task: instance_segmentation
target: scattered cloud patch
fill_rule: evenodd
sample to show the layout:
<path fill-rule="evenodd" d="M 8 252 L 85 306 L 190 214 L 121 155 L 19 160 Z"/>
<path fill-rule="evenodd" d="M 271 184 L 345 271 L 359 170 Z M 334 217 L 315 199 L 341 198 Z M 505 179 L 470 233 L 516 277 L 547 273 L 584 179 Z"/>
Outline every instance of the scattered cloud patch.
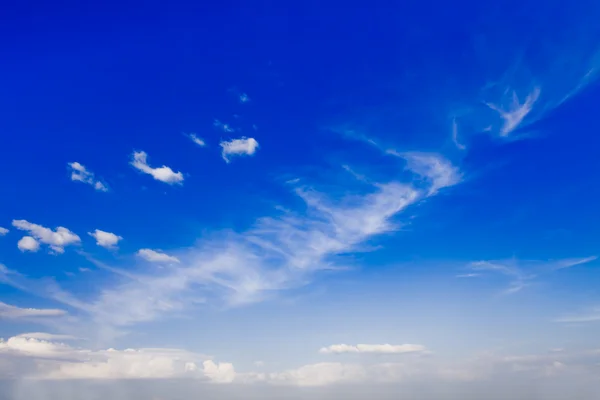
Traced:
<path fill-rule="evenodd" d="M 34 332 L 30 333 L 25 333 L 16 335 L 16 337 L 21 338 L 35 339 L 39 340 L 50 341 L 57 341 L 62 340 L 66 341 L 73 340 L 78 340 L 80 339 L 72 335 L 59 334 L 55 334 L 42 332 Z"/>
<path fill-rule="evenodd" d="M 72 162 L 67 164 L 71 172 L 71 180 L 85 183 L 90 185 L 94 187 L 98 191 L 107 192 L 108 190 L 107 186 L 101 181 L 96 179 L 94 173 L 89 170 L 83 165 L 77 162 Z"/>
<path fill-rule="evenodd" d="M 138 256 L 150 262 L 161 263 L 179 263 L 180 261 L 178 258 L 159 251 L 151 250 L 153 249 L 140 249 L 137 253 Z"/>
<path fill-rule="evenodd" d="M 194 378 L 207 378 L 197 367 L 196 362 L 206 359 L 206 356 L 177 349 L 162 348 L 148 349 L 131 349 L 119 350 L 111 348 L 104 350 L 93 350 L 76 348 L 54 340 L 60 340 L 56 335 L 38 334 L 15 335 L 7 340 L 0 340 L 0 356 L 25 357 L 33 361 L 33 367 L 25 376 L 31 378 L 58 379 L 156 379 L 189 377 Z M 52 337 L 48 340 L 41 337 Z"/>
<path fill-rule="evenodd" d="M 456 147 L 460 150 L 465 150 L 466 146 L 465 145 L 460 143 L 458 137 L 458 127 L 456 119 L 452 119 L 452 140 Z"/>
<path fill-rule="evenodd" d="M 178 263 L 174 267 L 151 272 L 143 270 L 134 272 L 107 267 L 125 281 L 109 288 L 104 288 L 101 294 L 87 303 L 63 291 L 58 297 L 56 287 L 46 292 L 38 290 L 40 294 L 69 305 L 89 314 L 93 320 L 104 328 L 129 326 L 139 322 L 155 320 L 174 312 L 184 312 L 197 304 L 199 300 L 220 303 L 230 307 L 264 301 L 283 291 L 306 285 L 317 271 L 343 269 L 347 267 L 342 255 L 363 251 L 365 243 L 380 235 L 393 232 L 400 227 L 394 218 L 408 207 L 435 194 L 430 185 L 441 185 L 434 178 L 419 186 L 396 181 L 384 183 L 367 183 L 370 188 L 366 193 L 331 199 L 309 187 L 290 182 L 293 191 L 305 205 L 305 211 L 295 212 L 282 210 L 280 215 L 258 219 L 252 228 L 244 232 L 221 232 L 199 242 L 196 246 L 181 253 L 181 261 L 154 250 L 142 249 L 137 254 L 148 261 Z M 33 283 L 22 282 L 20 286 L 27 286 Z"/>
<path fill-rule="evenodd" d="M 147 161 L 147 154 L 143 151 L 137 151 L 133 153 L 131 164 L 133 167 L 144 173 L 152 176 L 156 180 L 169 184 L 182 184 L 184 178 L 182 172 L 175 172 L 169 167 L 164 165 L 160 167 L 154 168 L 150 167 Z"/>
<path fill-rule="evenodd" d="M 532 110 L 540 94 L 540 88 L 535 86 L 530 93 L 528 93 L 522 104 L 517 94 L 515 91 L 513 91 L 509 102 L 504 106 L 487 103 L 488 107 L 495 111 L 499 114 L 503 121 L 502 127 L 500 129 L 500 136 L 505 137 L 518 128 Z"/>
<path fill-rule="evenodd" d="M 428 181 L 430 186 L 429 193 L 432 194 L 443 188 L 455 185 L 461 181 L 462 177 L 460 170 L 444 158 L 436 154 L 416 152 L 398 153 L 391 151 L 391 154 L 399 156 L 405 159 L 407 164 L 406 168 L 416 174 L 424 178 Z"/>
<path fill-rule="evenodd" d="M 26 308 L 22 308 L 4 303 L 0 301 L 0 318 L 13 319 L 26 318 L 49 317 L 65 316 L 67 312 L 63 310 L 57 309 L 44 309 Z"/>
<path fill-rule="evenodd" d="M 36 252 L 39 250 L 40 246 L 39 242 L 34 238 L 30 236 L 25 236 L 19 240 L 17 244 L 18 249 L 22 251 L 23 252 L 29 251 L 30 252 Z"/>
<path fill-rule="evenodd" d="M 0 228 L 0 236 L 4 236 L 9 233 L 9 230 L 5 228 L 1 227 Z"/>
<path fill-rule="evenodd" d="M 595 256 L 582 258 L 572 258 L 560 260 L 542 261 L 520 260 L 515 259 L 492 261 L 477 261 L 469 263 L 467 268 L 480 275 L 486 272 L 498 273 L 504 275 L 510 279 L 509 287 L 503 293 L 510 294 L 518 292 L 527 286 L 531 285 L 536 278 L 540 275 L 546 274 L 558 269 L 563 269 L 591 262 L 598 258 Z"/>
<path fill-rule="evenodd" d="M 192 133 L 187 136 L 194 142 L 194 143 L 201 147 L 205 147 L 206 145 L 205 141 L 201 138 L 196 135 L 195 133 Z"/>
<path fill-rule="evenodd" d="M 251 100 L 247 93 L 242 93 L 239 95 L 239 99 L 240 103 L 247 103 Z"/>
<path fill-rule="evenodd" d="M 63 253 L 66 246 L 79 244 L 81 240 L 78 235 L 77 235 L 68 229 L 63 227 L 57 227 L 55 231 L 37 224 L 31 223 L 25 220 L 13 220 L 12 225 L 19 230 L 27 231 L 33 238 L 36 242 L 40 242 L 49 246 L 54 251 L 57 253 Z M 32 251 L 33 248 L 39 249 L 39 243 L 37 248 L 31 238 L 27 239 L 24 237 L 19 243 L 23 242 L 24 249 Z"/>
<path fill-rule="evenodd" d="M 228 133 L 234 132 L 236 130 L 233 128 L 229 125 L 220 121 L 220 120 L 215 119 L 213 123 L 213 126 L 218 129 Z"/>
<path fill-rule="evenodd" d="M 230 158 L 233 156 L 241 156 L 243 155 L 250 156 L 254 155 L 259 146 L 258 142 L 253 138 L 249 138 L 243 137 L 238 139 L 233 139 L 229 141 L 223 141 L 219 144 L 222 148 L 222 157 L 226 162 L 230 162 Z"/>
<path fill-rule="evenodd" d="M 110 232 L 104 231 L 97 229 L 93 232 L 88 232 L 89 235 L 93 237 L 96 241 L 96 245 L 109 249 L 111 249 L 116 247 L 119 241 L 123 239 L 122 237 Z"/>
<path fill-rule="evenodd" d="M 211 360 L 207 360 L 203 362 L 203 369 L 204 375 L 208 377 L 212 381 L 216 383 L 230 383 L 235 380 L 236 374 L 234 367 L 231 363 L 216 363 Z"/>
<path fill-rule="evenodd" d="M 397 354 L 421 352 L 427 351 L 426 350 L 425 346 L 412 344 L 393 345 L 389 344 L 359 344 L 355 345 L 337 344 L 322 348 L 318 351 L 322 354 L 333 354 L 354 353 L 377 354 Z"/>
<path fill-rule="evenodd" d="M 585 323 L 600 322 L 600 307 L 593 307 L 585 312 L 578 314 L 570 315 L 562 317 L 555 319 L 555 322 L 566 323 Z"/>

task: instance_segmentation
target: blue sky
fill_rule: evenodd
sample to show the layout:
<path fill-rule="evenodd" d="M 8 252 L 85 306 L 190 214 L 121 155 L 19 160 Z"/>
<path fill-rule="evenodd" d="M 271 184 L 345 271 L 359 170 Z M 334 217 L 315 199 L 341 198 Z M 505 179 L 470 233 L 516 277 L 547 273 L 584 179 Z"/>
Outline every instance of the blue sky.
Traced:
<path fill-rule="evenodd" d="M 222 383 L 315 386 L 410 382 L 426 377 L 453 382 L 501 380 L 518 370 L 537 376 L 577 376 L 582 379 L 597 373 L 600 312 L 598 151 L 597 74 L 600 63 L 599 5 L 586 1 L 564 5 L 529 1 L 488 3 L 464 2 L 441 7 L 432 15 L 429 5 L 410 3 L 378 7 L 344 3 L 264 4 L 233 3 L 228 5 L 107 3 L 96 7 L 13 6 L 0 22 L 2 35 L 13 39 L 3 43 L 0 164 L 5 182 L 0 187 L 0 353 L 0 371 L 10 377 L 64 379 L 185 378 Z"/>

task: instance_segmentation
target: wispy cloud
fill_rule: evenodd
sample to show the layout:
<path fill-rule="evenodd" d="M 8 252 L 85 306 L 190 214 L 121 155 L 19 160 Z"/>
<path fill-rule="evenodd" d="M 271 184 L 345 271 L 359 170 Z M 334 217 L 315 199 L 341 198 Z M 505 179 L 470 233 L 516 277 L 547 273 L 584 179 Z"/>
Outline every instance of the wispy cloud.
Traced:
<path fill-rule="evenodd" d="M 9 230 L 7 228 L 1 227 L 0 228 L 0 236 L 4 236 L 9 233 Z"/>
<path fill-rule="evenodd" d="M 240 103 L 246 103 L 250 102 L 250 98 L 247 93 L 242 93 L 239 95 L 239 99 Z"/>
<path fill-rule="evenodd" d="M 231 156 L 241 156 L 243 155 L 250 156 L 254 155 L 256 151 L 259 147 L 258 141 L 254 138 L 250 138 L 242 137 L 243 138 L 228 140 L 230 141 L 222 141 L 220 145 L 222 149 L 222 157 L 226 162 L 230 162 Z"/>
<path fill-rule="evenodd" d="M 22 308 L 4 303 L 0 301 L 0 318 L 14 319 L 23 318 L 55 317 L 59 316 L 63 316 L 67 314 L 67 312 L 63 310 L 57 309 L 46 309 L 26 308 Z"/>
<path fill-rule="evenodd" d="M 95 178 L 95 176 L 93 172 L 89 170 L 83 165 L 77 162 L 72 162 L 67 164 L 71 172 L 71 181 L 77 181 L 82 182 L 90 185 L 94 187 L 98 191 L 107 192 L 108 188 L 103 182 Z"/>
<path fill-rule="evenodd" d="M 234 132 L 236 130 L 233 128 L 228 124 L 224 123 L 219 120 L 215 119 L 213 123 L 213 126 L 218 129 L 228 133 Z"/>
<path fill-rule="evenodd" d="M 26 231 L 32 236 L 21 239 L 21 244 L 24 249 L 34 251 L 33 249 L 39 248 L 39 243 L 37 246 L 34 242 L 40 242 L 44 244 L 49 245 L 51 249 L 57 253 L 64 253 L 64 247 L 72 245 L 79 244 L 81 240 L 78 235 L 77 235 L 65 227 L 57 227 L 55 231 L 37 224 L 31 223 L 25 220 L 13 220 L 11 225 L 20 230 Z"/>
<path fill-rule="evenodd" d="M 154 168 L 150 167 L 147 161 L 147 154 L 143 151 L 137 151 L 133 153 L 132 158 L 131 165 L 143 173 L 151 175 L 154 179 L 169 184 L 182 184 L 184 178 L 182 172 L 175 172 L 169 167 L 164 165 L 160 167 Z"/>
<path fill-rule="evenodd" d="M 591 257 L 562 259 L 560 260 L 538 261 L 511 259 L 507 260 L 485 261 L 476 261 L 468 264 L 468 269 L 475 271 L 475 274 L 466 274 L 456 276 L 458 277 L 468 277 L 483 276 L 483 273 L 488 272 L 502 274 L 510 279 L 509 286 L 504 292 L 506 294 L 516 293 L 532 283 L 538 277 L 558 269 L 567 268 L 591 262 L 597 259 L 596 255 Z"/>
<path fill-rule="evenodd" d="M 315 272 L 348 267 L 338 256 L 362 250 L 367 242 L 379 235 L 395 231 L 399 226 L 394 218 L 409 206 L 435 194 L 442 188 L 458 181 L 440 173 L 439 165 L 454 171 L 454 167 L 439 156 L 420 154 L 415 161 L 415 174 L 423 175 L 424 183 L 417 185 L 395 181 L 371 184 L 367 192 L 334 200 L 306 186 L 293 186 L 294 193 L 306 204 L 303 212 L 281 212 L 276 216 L 260 218 L 251 229 L 243 232 L 221 232 L 203 240 L 194 248 L 173 253 L 180 262 L 159 270 L 132 272 L 109 267 L 122 282 L 111 287 L 104 288 L 96 299 L 90 302 L 84 302 L 53 286 L 51 291 L 37 288 L 37 292 L 89 314 L 94 321 L 105 328 L 125 326 L 183 312 L 205 300 L 235 306 L 265 300 L 284 290 L 307 284 Z M 149 261 L 172 260 L 146 248 L 141 257 Z M 28 282 L 21 282 L 21 286 L 26 286 Z"/>
<path fill-rule="evenodd" d="M 171 256 L 167 254 L 162 252 L 149 249 L 140 249 L 137 253 L 138 256 L 150 262 L 164 263 L 165 262 L 178 263 L 181 261 L 177 257 Z"/>
<path fill-rule="evenodd" d="M 565 316 L 555 319 L 555 322 L 566 323 L 583 323 L 600 322 L 600 307 L 594 307 L 583 312 L 578 314 L 574 314 Z"/>
<path fill-rule="evenodd" d="M 16 335 L 15 337 L 22 338 L 34 339 L 48 341 L 61 341 L 80 340 L 76 336 L 63 334 L 57 334 L 41 332 L 32 332 L 30 333 L 24 333 Z"/>
<path fill-rule="evenodd" d="M 190 133 L 192 134 L 187 135 L 195 144 L 201 147 L 205 147 L 206 146 L 206 142 L 202 138 L 198 137 L 195 133 Z"/>
<path fill-rule="evenodd" d="M 389 344 L 359 344 L 355 345 L 337 344 L 321 348 L 318 353 L 325 354 L 361 353 L 368 354 L 398 354 L 422 352 L 427 350 L 425 346 L 412 344 L 393 345 Z"/>
<path fill-rule="evenodd" d="M 451 130 L 451 136 L 452 140 L 456 147 L 460 150 L 465 150 L 466 148 L 467 147 L 463 144 L 459 142 L 458 135 L 458 125 L 456 120 L 455 117 L 452 121 Z"/>
<path fill-rule="evenodd" d="M 97 229 L 93 232 L 89 232 L 88 234 L 93 237 L 96 241 L 97 245 L 108 249 L 112 249 L 116 247 L 119 241 L 123 239 L 122 237 L 110 232 L 104 231 Z"/>
<path fill-rule="evenodd" d="M 503 120 L 503 124 L 500 130 L 500 136 L 505 137 L 518 128 L 532 110 L 540 95 L 540 87 L 534 87 L 531 92 L 527 94 L 525 100 L 521 103 L 517 94 L 515 91 L 511 91 L 510 100 L 506 104 L 496 105 L 498 104 L 487 103 L 488 107 L 497 112 Z"/>

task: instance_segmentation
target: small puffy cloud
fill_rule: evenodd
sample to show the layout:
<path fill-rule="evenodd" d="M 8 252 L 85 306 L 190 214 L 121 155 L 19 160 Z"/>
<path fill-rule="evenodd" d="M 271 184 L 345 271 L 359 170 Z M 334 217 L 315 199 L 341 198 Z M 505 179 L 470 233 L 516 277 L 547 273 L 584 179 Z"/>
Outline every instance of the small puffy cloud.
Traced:
<path fill-rule="evenodd" d="M 51 249 L 57 253 L 63 253 L 66 246 L 78 244 L 81 240 L 78 235 L 77 235 L 68 229 L 63 227 L 57 227 L 55 231 L 37 224 L 31 223 L 25 220 L 13 220 L 12 225 L 19 230 L 27 231 L 32 237 L 27 236 L 21 239 L 20 243 L 21 243 L 23 247 L 18 247 L 22 250 L 36 251 L 39 247 L 39 243 L 36 248 L 34 241 L 49 245 Z"/>
<path fill-rule="evenodd" d="M 231 363 L 216 363 L 211 360 L 207 360 L 203 362 L 203 371 L 205 376 L 209 378 L 212 382 L 219 383 L 229 383 L 234 381 L 236 374 L 234 367 Z"/>
<path fill-rule="evenodd" d="M 201 147 L 205 147 L 206 145 L 205 141 L 201 138 L 196 135 L 197 134 L 192 133 L 187 136 L 194 142 L 194 143 Z"/>
<path fill-rule="evenodd" d="M 107 232 L 97 229 L 93 232 L 88 232 L 89 235 L 93 237 L 96 241 L 96 245 L 106 248 L 113 248 L 117 245 L 119 241 L 123 239 L 122 237 L 110 232 Z"/>
<path fill-rule="evenodd" d="M 0 301 L 0 318 L 14 319 L 23 318 L 50 317 L 54 317 L 66 315 L 66 311 L 58 309 L 44 309 L 26 308 L 22 308 L 4 303 Z"/>
<path fill-rule="evenodd" d="M 19 240 L 17 244 L 18 249 L 22 251 L 23 252 L 28 251 L 33 252 L 37 252 L 39 249 L 40 245 L 38 241 L 34 238 L 30 236 L 25 236 Z"/>
<path fill-rule="evenodd" d="M 100 181 L 96 179 L 94 173 L 89 170 L 83 165 L 77 162 L 72 162 L 67 164 L 71 172 L 71 180 L 85 183 L 93 186 L 96 190 L 105 192 L 109 190 L 108 189 L 105 184 Z"/>
<path fill-rule="evenodd" d="M 1 227 L 0 228 L 0 236 L 5 236 L 9 231 L 8 229 Z"/>
<path fill-rule="evenodd" d="M 143 151 L 137 151 L 133 153 L 132 158 L 131 165 L 135 168 L 144 173 L 151 175 L 156 180 L 169 184 L 181 184 L 184 179 L 182 172 L 175 172 L 169 167 L 164 165 L 160 167 L 154 168 L 150 166 L 147 161 L 147 154 Z"/>
<path fill-rule="evenodd" d="M 239 101 L 242 103 L 246 103 L 250 101 L 250 97 L 245 93 L 241 93 L 239 96 Z"/>
<path fill-rule="evenodd" d="M 237 139 L 233 139 L 229 141 L 223 141 L 219 144 L 222 148 L 222 156 L 225 161 L 229 162 L 231 156 L 238 156 L 245 155 L 250 156 L 254 155 L 259 146 L 258 142 L 253 138 L 249 138 L 244 137 Z"/>
<path fill-rule="evenodd" d="M 359 344 L 355 345 L 337 344 L 322 348 L 318 351 L 323 354 L 359 353 L 372 354 L 397 354 L 421 352 L 427 351 L 425 347 L 421 345 L 409 344 L 396 345 L 386 344 Z"/>
<path fill-rule="evenodd" d="M 181 261 L 177 257 L 171 256 L 165 253 L 157 251 L 150 249 L 140 249 L 137 253 L 138 256 L 150 262 L 162 263 L 166 263 L 170 262 L 174 263 L 178 263 Z"/>
<path fill-rule="evenodd" d="M 213 126 L 218 129 L 228 133 L 234 132 L 236 130 L 233 128 L 229 125 L 220 121 L 220 120 L 215 119 L 213 123 Z"/>

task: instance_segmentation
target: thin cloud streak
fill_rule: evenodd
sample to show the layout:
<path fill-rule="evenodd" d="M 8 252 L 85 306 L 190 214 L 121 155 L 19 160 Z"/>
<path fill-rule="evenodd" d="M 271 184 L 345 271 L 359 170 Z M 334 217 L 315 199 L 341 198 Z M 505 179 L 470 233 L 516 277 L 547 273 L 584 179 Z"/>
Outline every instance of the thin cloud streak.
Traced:
<path fill-rule="evenodd" d="M 307 284 L 315 272 L 348 267 L 339 261 L 339 255 L 360 251 L 368 241 L 379 235 L 393 232 L 400 227 L 394 218 L 412 205 L 435 194 L 441 189 L 459 182 L 457 169 L 439 155 L 422 153 L 405 155 L 411 159 L 412 172 L 424 180 L 420 185 L 395 181 L 381 184 L 371 184 L 369 192 L 334 201 L 307 186 L 294 186 L 294 193 L 305 203 L 306 209 L 303 213 L 282 212 L 279 216 L 260 218 L 251 229 L 244 232 L 223 232 L 201 241 L 195 248 L 172 253 L 180 262 L 149 272 L 143 270 L 133 273 L 116 268 L 103 266 L 117 274 L 121 282 L 111 287 L 104 288 L 93 301 L 80 301 L 56 285 L 39 291 L 39 284 L 35 284 L 37 292 L 89 314 L 95 323 L 107 329 L 122 327 L 179 313 L 197 305 L 199 297 L 231 307 L 262 301 L 277 295 L 281 291 Z M 21 286 L 32 287 L 32 282 L 20 279 Z"/>

